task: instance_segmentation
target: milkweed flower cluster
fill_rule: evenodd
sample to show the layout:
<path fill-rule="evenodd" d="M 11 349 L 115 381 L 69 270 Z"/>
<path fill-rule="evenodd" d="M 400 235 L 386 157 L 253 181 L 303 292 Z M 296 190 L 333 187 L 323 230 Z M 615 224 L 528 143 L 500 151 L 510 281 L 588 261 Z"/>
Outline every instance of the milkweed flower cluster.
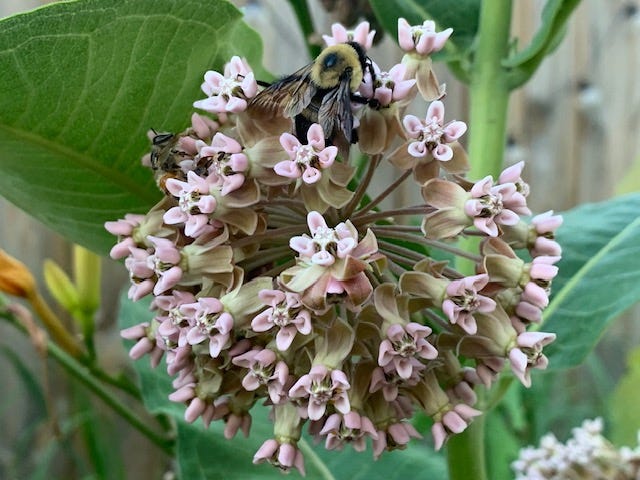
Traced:
<path fill-rule="evenodd" d="M 640 436 L 639 443 L 634 449 L 625 446 L 618 449 L 602 435 L 604 425 L 601 417 L 593 420 L 585 420 L 580 427 L 572 429 L 572 436 L 563 444 L 551 433 L 542 436 L 538 448 L 530 446 L 520 450 L 518 459 L 511 464 L 517 480 L 540 480 L 601 479 L 636 480 L 640 475 Z"/>
<path fill-rule="evenodd" d="M 333 138 L 318 123 L 296 133 L 293 120 L 278 114 L 266 121 L 251 114 L 251 100 L 259 92 L 254 75 L 245 60 L 234 57 L 222 73 L 206 72 L 202 90 L 208 97 L 193 104 L 208 114 L 193 114 L 190 127 L 180 134 L 153 134 L 153 150 L 143 161 L 152 168 L 163 197 L 146 215 L 130 215 L 105 225 L 119 239 L 110 256 L 123 260 L 132 280 L 128 296 L 135 301 L 151 294 L 153 317 L 123 331 L 122 336 L 135 342 L 129 354 L 136 359 L 148 353 L 154 366 L 164 357 L 175 388 L 169 399 L 185 405 L 185 420 L 224 421 L 226 438 L 249 433 L 253 406 L 261 401 L 272 410 L 273 434 L 255 453 L 254 462 L 268 461 L 285 471 L 294 468 L 304 473 L 304 459 L 297 445 L 304 426 L 329 449 L 342 449 L 346 443 L 361 452 L 370 441 L 375 458 L 422 435 L 410 424 L 413 413 L 423 411 L 431 418 L 434 443 L 439 450 L 450 435 L 462 432 L 482 412 L 476 408 L 476 385 L 491 386 L 506 365 L 526 387 L 531 383 L 531 370 L 547 367 L 543 347 L 555 339 L 553 334 L 527 330 L 541 320 L 562 250 L 553 237 L 562 220 L 550 211 L 526 222 L 528 186 L 522 179 L 523 162 L 508 168 L 497 178 L 465 179 L 470 164 L 459 141 L 466 131 L 466 123 L 447 119 L 443 100 L 431 98 L 427 87 L 434 79 L 428 54 L 442 48 L 451 31 L 436 33 L 431 22 L 415 28 L 400 20 L 400 44 L 407 52 L 403 61 L 386 72 L 375 64 L 355 96 L 376 101 L 353 102 L 358 141 L 345 151 L 333 145 Z M 379 205 L 410 177 L 424 201 L 388 211 Z M 354 40 L 370 46 L 372 34 L 364 23 L 351 32 L 336 24 L 328 44 Z M 381 163 L 390 161 L 397 176 L 382 189 L 369 189 Z M 461 273 L 435 251 L 464 256 L 476 265 L 472 276 Z M 471 234 L 483 238 L 478 251 L 462 253 L 451 241 Z M 425 116 L 404 115 L 404 111 L 419 93 L 430 102 Z M 356 150 L 369 156 L 365 169 L 356 175 Z"/>

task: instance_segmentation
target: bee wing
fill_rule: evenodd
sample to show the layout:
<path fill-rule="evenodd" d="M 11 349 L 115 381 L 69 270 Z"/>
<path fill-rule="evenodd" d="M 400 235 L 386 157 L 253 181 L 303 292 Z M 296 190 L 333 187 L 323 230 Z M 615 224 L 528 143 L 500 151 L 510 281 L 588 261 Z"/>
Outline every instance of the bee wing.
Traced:
<path fill-rule="evenodd" d="M 267 87 L 256 95 L 249 103 L 249 108 L 254 108 L 274 114 L 283 114 L 284 116 L 292 118 L 301 113 L 304 109 L 311 101 L 317 90 L 316 86 L 311 81 L 310 76 L 313 64 L 309 64 L 290 75 L 278 81 Z"/>
<path fill-rule="evenodd" d="M 331 137 L 335 132 L 336 127 L 340 128 L 347 142 L 351 142 L 353 127 L 353 115 L 351 109 L 351 102 L 350 77 L 344 77 L 336 88 L 328 92 L 324 97 L 318 113 L 318 120 L 324 131 L 326 137 Z"/>

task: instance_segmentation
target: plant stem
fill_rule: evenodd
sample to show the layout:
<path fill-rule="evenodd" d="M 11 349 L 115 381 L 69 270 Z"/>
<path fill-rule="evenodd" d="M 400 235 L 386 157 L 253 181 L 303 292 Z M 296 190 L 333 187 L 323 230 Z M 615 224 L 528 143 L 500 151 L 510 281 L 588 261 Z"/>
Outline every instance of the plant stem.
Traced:
<path fill-rule="evenodd" d="M 321 50 L 320 45 L 314 43 L 313 38 L 316 34 L 313 23 L 306 0 L 289 0 L 289 3 L 294 11 L 299 25 L 303 34 L 303 38 L 309 54 L 311 58 L 316 58 L 319 54 Z"/>
<path fill-rule="evenodd" d="M 365 194 L 381 158 L 381 155 L 375 155 L 370 158 L 365 176 L 361 178 L 357 188 L 352 198 L 347 205 L 342 210 L 341 218 L 349 218 L 357 207 Z M 368 209 L 364 211 L 370 210 Z"/>
<path fill-rule="evenodd" d="M 449 476 L 449 480 L 486 480 L 486 466 L 483 448 L 478 448 L 484 446 L 484 415 L 475 418 L 465 431 L 450 438 L 447 445 L 447 452 Z"/>
<path fill-rule="evenodd" d="M 46 340 L 46 349 L 47 355 L 51 356 L 67 373 L 86 387 L 103 401 L 134 428 L 169 455 L 173 455 L 173 441 L 156 432 L 147 425 L 144 419 L 139 417 L 130 407 L 122 402 L 100 384 L 93 376 L 89 370 L 71 355 L 52 341 Z M 17 321 L 14 315 L 3 311 L 0 316 L 6 319 L 19 330 L 24 331 L 24 327 Z"/>
<path fill-rule="evenodd" d="M 380 194 L 355 214 L 362 215 L 366 213 L 374 208 L 381 202 L 391 193 L 411 174 L 411 170 L 407 170 L 390 185 Z"/>
<path fill-rule="evenodd" d="M 497 177 L 502 167 L 506 135 L 507 108 L 510 94 L 508 72 L 502 65 L 502 61 L 507 57 L 509 45 L 509 36 L 512 8 L 512 0 L 493 0 L 481 3 L 478 37 L 478 46 L 471 73 L 470 94 L 469 154 L 471 169 L 468 176 L 472 181 L 490 175 Z M 478 251 L 479 238 L 463 238 L 459 245 L 461 249 L 474 253 Z M 458 270 L 464 273 L 473 274 L 475 265 L 461 258 L 457 263 Z"/>
<path fill-rule="evenodd" d="M 502 165 L 505 145 L 507 113 L 510 92 L 508 81 L 508 71 L 501 65 L 508 53 L 512 6 L 512 0 L 492 0 L 481 2 L 478 37 L 478 46 L 470 77 L 470 93 L 469 156 L 471 163 L 470 179 L 478 179 L 488 175 L 498 176 Z M 484 416 L 475 419 L 466 430 L 450 439 L 447 449 L 449 476 L 450 480 L 486 480 Z M 461 249 L 471 253 L 476 253 L 478 249 L 479 239 L 466 237 L 459 244 Z M 461 257 L 456 264 L 458 270 L 466 274 L 474 274 L 474 263 Z"/>
<path fill-rule="evenodd" d="M 471 76 L 470 93 L 469 157 L 471 161 L 471 170 L 468 178 L 481 178 L 489 174 L 497 176 L 502 166 L 506 135 L 506 119 L 510 91 L 509 91 L 507 71 L 503 68 L 501 63 L 508 53 L 512 5 L 512 0 L 493 0 L 486 2 L 481 2 L 480 21 L 478 36 L 478 47 Z"/>
<path fill-rule="evenodd" d="M 73 357 L 78 358 L 83 356 L 84 354 L 77 341 L 37 291 L 32 291 L 27 298 L 33 309 L 42 321 L 47 331 L 56 343 L 67 353 Z"/>
<path fill-rule="evenodd" d="M 78 245 L 74 245 L 73 250 L 74 282 L 78 290 L 79 302 L 79 310 L 76 314 L 76 319 L 80 322 L 86 347 L 90 357 L 94 359 L 96 355 L 94 338 L 95 324 L 95 315 L 100 305 L 101 299 L 101 260 L 99 256 L 92 252 Z"/>

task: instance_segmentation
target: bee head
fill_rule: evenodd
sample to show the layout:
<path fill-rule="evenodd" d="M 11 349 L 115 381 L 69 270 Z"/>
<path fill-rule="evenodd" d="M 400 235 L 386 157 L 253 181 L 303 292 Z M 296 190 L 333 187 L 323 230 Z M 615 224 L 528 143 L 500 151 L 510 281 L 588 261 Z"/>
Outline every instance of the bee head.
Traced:
<path fill-rule="evenodd" d="M 351 91 L 356 91 L 362 81 L 364 68 L 366 64 L 366 56 L 362 47 L 357 42 L 349 42 L 330 46 L 324 49 L 314 62 L 312 68 L 311 77 L 314 83 L 319 87 L 323 89 L 331 89 L 336 87 L 343 81 L 349 81 Z"/>

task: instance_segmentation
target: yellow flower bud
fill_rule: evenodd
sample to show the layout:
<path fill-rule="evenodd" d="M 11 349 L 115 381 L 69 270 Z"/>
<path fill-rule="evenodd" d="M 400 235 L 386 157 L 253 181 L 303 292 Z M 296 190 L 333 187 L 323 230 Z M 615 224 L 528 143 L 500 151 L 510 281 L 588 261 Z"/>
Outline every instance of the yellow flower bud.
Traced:
<path fill-rule="evenodd" d="M 35 280 L 26 266 L 21 262 L 7 254 L 4 250 L 0 250 L 0 291 L 4 292 L 10 295 L 25 298 L 32 296 L 36 288 Z"/>

